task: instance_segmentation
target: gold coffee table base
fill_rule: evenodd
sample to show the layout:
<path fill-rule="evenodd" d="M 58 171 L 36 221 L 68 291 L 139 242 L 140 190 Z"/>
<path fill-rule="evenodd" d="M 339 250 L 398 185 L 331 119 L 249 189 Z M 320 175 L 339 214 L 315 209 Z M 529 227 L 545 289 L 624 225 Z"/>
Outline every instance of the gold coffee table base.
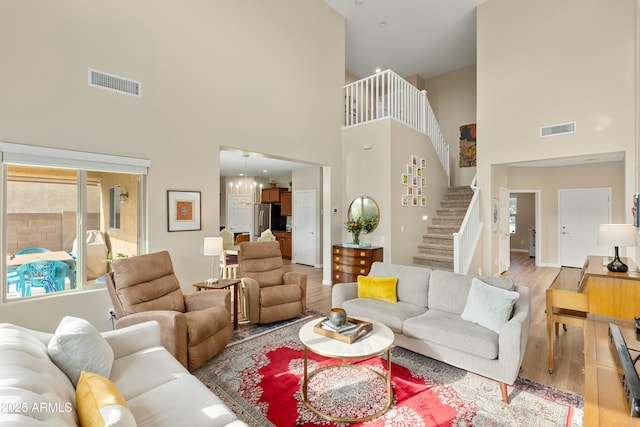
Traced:
<path fill-rule="evenodd" d="M 393 399 L 393 394 L 391 380 L 391 352 L 390 347 L 386 349 L 387 359 L 387 373 L 386 377 L 380 373 L 366 366 L 346 364 L 347 359 L 343 359 L 343 363 L 338 365 L 328 365 L 315 370 L 309 374 L 308 371 L 308 350 L 306 346 L 304 348 L 304 370 L 303 381 L 301 385 L 301 390 L 302 400 L 306 407 L 315 414 L 330 421 L 337 422 L 351 423 L 368 421 L 377 418 L 385 413 L 391 407 Z M 313 406 L 308 398 L 307 391 L 308 384 L 310 379 L 317 374 L 325 370 L 332 369 L 345 369 L 343 368 L 364 370 L 372 373 L 379 377 L 386 385 L 386 392 L 387 398 L 386 405 L 379 411 L 372 415 L 361 418 L 347 418 L 335 417 L 329 414 L 322 412 Z M 362 360 L 362 358 L 357 359 Z"/>

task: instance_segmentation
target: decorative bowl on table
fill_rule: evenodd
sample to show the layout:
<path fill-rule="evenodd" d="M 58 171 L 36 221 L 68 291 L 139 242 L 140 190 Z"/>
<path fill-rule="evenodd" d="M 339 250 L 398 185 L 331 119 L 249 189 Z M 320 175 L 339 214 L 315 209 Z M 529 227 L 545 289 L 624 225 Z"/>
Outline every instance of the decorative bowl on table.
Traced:
<path fill-rule="evenodd" d="M 347 320 L 347 316 L 346 311 L 342 308 L 332 308 L 328 314 L 328 318 L 330 322 L 338 328 L 343 325 L 344 325 Z"/>

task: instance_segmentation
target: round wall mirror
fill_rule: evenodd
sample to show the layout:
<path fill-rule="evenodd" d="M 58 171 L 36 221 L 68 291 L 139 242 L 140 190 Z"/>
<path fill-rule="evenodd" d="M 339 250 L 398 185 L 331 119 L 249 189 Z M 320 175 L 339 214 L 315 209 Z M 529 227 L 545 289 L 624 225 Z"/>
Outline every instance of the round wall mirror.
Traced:
<path fill-rule="evenodd" d="M 352 201 L 348 209 L 348 222 L 360 218 L 361 218 L 372 223 L 372 228 L 367 231 L 372 231 L 378 226 L 380 213 L 377 203 L 371 198 L 367 196 L 359 196 Z"/>

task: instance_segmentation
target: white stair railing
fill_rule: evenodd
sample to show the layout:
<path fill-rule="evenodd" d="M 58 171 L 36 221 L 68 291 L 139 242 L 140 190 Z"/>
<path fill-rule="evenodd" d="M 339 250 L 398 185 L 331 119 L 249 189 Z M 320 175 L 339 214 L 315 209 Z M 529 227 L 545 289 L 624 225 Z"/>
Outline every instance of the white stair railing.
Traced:
<path fill-rule="evenodd" d="M 408 82 L 389 69 L 385 71 L 357 81 L 344 86 L 345 108 L 345 128 L 384 118 L 392 118 L 429 136 L 447 177 L 450 177 L 449 156 L 449 145 L 445 143 L 443 135 L 427 98 L 426 91 L 420 91 Z"/>
<path fill-rule="evenodd" d="M 483 224 L 480 220 L 479 190 L 477 186 L 477 174 L 470 185 L 474 193 L 462 223 L 458 232 L 453 234 L 454 256 L 454 272 L 467 275 L 475 249 L 480 238 Z"/>

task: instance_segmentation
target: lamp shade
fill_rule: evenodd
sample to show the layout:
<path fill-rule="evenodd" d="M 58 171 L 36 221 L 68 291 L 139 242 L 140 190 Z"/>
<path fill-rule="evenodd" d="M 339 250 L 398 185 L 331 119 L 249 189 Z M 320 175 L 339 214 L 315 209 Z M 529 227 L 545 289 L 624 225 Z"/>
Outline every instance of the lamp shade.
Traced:
<path fill-rule="evenodd" d="M 204 237 L 203 255 L 208 256 L 218 256 L 222 254 L 223 250 L 223 237 Z"/>
<path fill-rule="evenodd" d="M 631 224 L 602 224 L 599 226 L 598 239 L 598 244 L 605 246 L 632 247 L 638 245 L 636 237 L 636 228 Z"/>

